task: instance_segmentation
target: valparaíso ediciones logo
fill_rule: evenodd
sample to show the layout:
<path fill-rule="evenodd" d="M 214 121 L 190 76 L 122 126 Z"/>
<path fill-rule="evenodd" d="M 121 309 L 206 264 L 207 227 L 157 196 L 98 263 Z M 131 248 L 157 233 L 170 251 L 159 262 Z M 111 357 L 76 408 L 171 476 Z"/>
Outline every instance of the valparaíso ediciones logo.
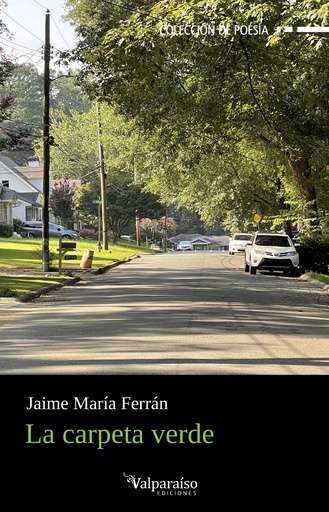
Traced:
<path fill-rule="evenodd" d="M 130 482 L 136 490 L 147 490 L 157 494 L 159 496 L 163 496 L 167 495 L 174 496 L 197 496 L 197 491 L 198 483 L 194 480 L 191 481 L 187 480 L 183 477 L 178 480 L 154 480 L 149 477 L 145 479 L 124 473 L 123 474 L 129 484 Z"/>

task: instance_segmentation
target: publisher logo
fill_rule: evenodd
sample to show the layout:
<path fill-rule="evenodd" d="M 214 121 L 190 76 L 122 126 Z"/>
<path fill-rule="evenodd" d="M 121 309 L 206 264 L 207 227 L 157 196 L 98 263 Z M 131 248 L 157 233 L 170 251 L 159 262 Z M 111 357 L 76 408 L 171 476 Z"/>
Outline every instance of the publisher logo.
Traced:
<path fill-rule="evenodd" d="M 154 493 L 159 496 L 197 496 L 197 491 L 198 483 L 194 480 L 187 480 L 183 477 L 178 480 L 154 480 L 149 477 L 144 478 L 138 477 L 134 475 L 127 475 L 126 473 L 122 473 L 127 480 L 127 482 L 133 485 L 134 489 L 144 491 L 148 491 Z"/>

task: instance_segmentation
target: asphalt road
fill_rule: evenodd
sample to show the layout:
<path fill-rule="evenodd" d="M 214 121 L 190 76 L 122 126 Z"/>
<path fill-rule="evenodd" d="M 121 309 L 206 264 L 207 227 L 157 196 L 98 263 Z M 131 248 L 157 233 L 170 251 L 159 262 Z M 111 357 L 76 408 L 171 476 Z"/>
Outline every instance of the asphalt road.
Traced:
<path fill-rule="evenodd" d="M 251 276 L 243 271 L 243 256 L 201 251 L 192 253 L 173 253 L 143 256 L 121 265 L 102 275 L 89 275 L 73 286 L 68 286 L 28 303 L 2 304 L 0 308 L 0 374 L 23 375 L 129 375 L 154 375 L 158 374 L 185 375 L 252 374 L 275 375 L 329 374 L 329 295 L 306 281 L 264 273 Z"/>

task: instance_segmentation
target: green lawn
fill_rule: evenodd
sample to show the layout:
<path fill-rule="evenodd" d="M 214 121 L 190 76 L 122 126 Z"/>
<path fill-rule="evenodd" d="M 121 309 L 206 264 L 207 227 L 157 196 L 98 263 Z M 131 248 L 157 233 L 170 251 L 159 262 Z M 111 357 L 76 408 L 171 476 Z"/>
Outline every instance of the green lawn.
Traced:
<path fill-rule="evenodd" d="M 40 288 L 54 284 L 62 283 L 69 278 L 66 276 L 41 276 L 33 275 L 27 274 L 29 275 L 0 275 L 0 297 L 6 297 L 19 296 L 26 293 L 38 290 Z"/>
<path fill-rule="evenodd" d="M 47 285 L 61 282 L 69 277 L 64 274 L 73 269 L 79 269 L 82 257 L 86 249 L 94 251 L 92 264 L 92 268 L 96 269 L 138 254 L 153 253 L 152 249 L 147 248 L 144 246 L 138 246 L 132 242 L 119 242 L 114 246 L 109 245 L 108 251 L 102 250 L 97 252 L 97 242 L 84 240 L 77 241 L 76 246 L 76 251 L 71 251 L 66 254 L 78 255 L 76 260 L 62 260 L 62 267 L 63 275 L 58 274 L 58 254 L 59 241 L 55 239 L 50 241 L 50 271 L 49 275 L 40 274 L 42 271 L 42 244 L 41 240 L 33 239 L 0 239 L 0 297 L 20 295 Z M 7 274 L 11 271 L 16 271 L 13 275 Z"/>
<path fill-rule="evenodd" d="M 307 272 L 306 275 L 311 278 L 314 279 L 315 279 L 329 285 L 329 275 L 321 274 L 314 272 Z"/>
<path fill-rule="evenodd" d="M 42 244 L 41 240 L 33 239 L 0 239 L 0 271 L 11 269 L 33 269 L 37 271 L 42 271 Z M 98 268 L 134 255 L 145 253 L 152 253 L 152 250 L 142 246 L 137 246 L 132 242 L 120 242 L 114 246 L 109 245 L 109 251 L 102 250 L 97 252 L 97 241 L 78 240 L 76 244 L 76 251 L 68 252 L 67 254 L 77 255 L 77 260 L 63 260 L 62 265 L 63 269 L 68 268 L 79 267 L 85 249 L 94 251 L 92 268 Z M 54 258 L 51 266 L 58 269 L 58 253 L 59 241 L 55 239 L 50 239 L 50 260 L 53 254 Z"/>

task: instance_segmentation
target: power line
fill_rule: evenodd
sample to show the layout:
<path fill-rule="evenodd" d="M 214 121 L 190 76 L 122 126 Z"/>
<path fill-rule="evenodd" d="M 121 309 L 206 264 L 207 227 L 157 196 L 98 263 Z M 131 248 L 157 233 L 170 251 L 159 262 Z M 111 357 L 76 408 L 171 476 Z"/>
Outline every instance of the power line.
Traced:
<path fill-rule="evenodd" d="M 11 46 L 3 42 L 1 44 L 11 50 L 11 55 L 6 56 L 14 61 L 25 57 L 28 57 L 25 63 L 32 59 L 39 51 L 41 54 L 41 47 L 40 47 L 36 50 L 28 49 L 31 51 L 24 53 L 19 51 L 18 49 L 16 50 L 15 46 Z M 41 61 L 42 60 L 41 55 L 39 61 Z M 13 52 L 16 51 L 16 54 Z"/>
<path fill-rule="evenodd" d="M 40 38 L 34 33 L 28 29 L 20 23 L 9 14 L 2 9 L 1 8 L 1 12 L 6 16 L 13 22 L 26 32 L 33 36 L 35 38 L 43 43 L 43 39 Z M 64 42 L 67 49 L 70 50 L 70 47 L 68 43 L 60 29 L 53 16 L 50 16 L 58 33 Z M 15 48 L 15 46 L 19 46 L 23 48 L 26 48 L 32 51 L 32 49 L 23 46 L 18 44 L 13 41 L 13 46 L 9 46 L 13 51 Z M 32 0 L 37 4 L 48 11 L 50 15 L 50 10 L 45 6 L 39 2 Z M 55 49 L 58 52 L 62 51 L 55 46 L 51 45 L 51 49 Z M 16 58 L 14 59 L 19 59 L 25 56 L 20 54 L 12 58 Z M 28 60 L 32 60 L 33 56 L 32 54 Z M 37 63 L 41 62 L 41 58 Z M 36 52 L 40 51 L 40 47 L 37 51 Z M 14 33 L 11 34 L 15 37 Z M 0 35 L 2 40 L 1 33 Z"/>
<path fill-rule="evenodd" d="M 51 18 L 59 33 L 68 49 L 70 49 L 70 47 L 65 39 L 63 35 L 59 29 L 53 17 L 51 15 Z"/>
<path fill-rule="evenodd" d="M 18 25 L 24 30 L 43 43 L 43 40 L 41 39 L 37 36 L 27 29 L 13 18 L 4 11 L 2 9 L 2 13 L 6 15 L 9 18 L 15 23 Z"/>
<path fill-rule="evenodd" d="M 7 39 L 1 36 L 2 41 L 6 41 L 12 45 L 14 46 L 11 46 L 8 44 L 2 42 L 4 45 L 9 47 L 13 49 L 17 46 L 18 46 L 24 49 L 32 51 L 36 51 L 35 50 L 34 48 L 30 48 L 19 44 L 14 41 Z"/>
<path fill-rule="evenodd" d="M 39 5 L 44 8 L 44 9 L 49 10 L 48 7 L 46 7 L 36 0 L 33 0 L 33 2 Z"/>

